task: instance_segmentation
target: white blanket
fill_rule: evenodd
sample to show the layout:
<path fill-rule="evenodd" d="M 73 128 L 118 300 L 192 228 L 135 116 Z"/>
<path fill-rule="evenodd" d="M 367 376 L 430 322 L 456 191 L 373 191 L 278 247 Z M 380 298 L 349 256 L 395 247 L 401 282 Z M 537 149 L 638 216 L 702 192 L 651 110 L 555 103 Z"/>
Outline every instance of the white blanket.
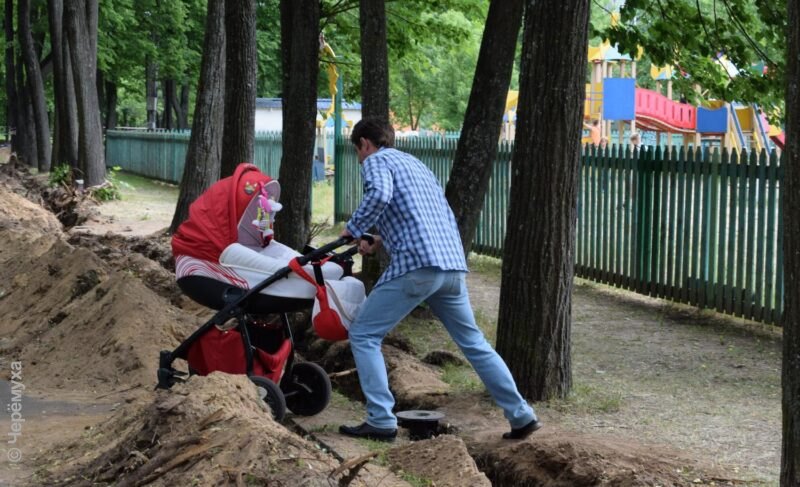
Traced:
<path fill-rule="evenodd" d="M 274 240 L 264 248 L 258 251 L 237 243 L 229 245 L 220 256 L 220 264 L 226 268 L 233 271 L 247 281 L 249 287 L 252 288 L 282 268 L 287 267 L 290 260 L 301 255 L 292 249 Z M 314 286 L 292 272 L 288 278 L 279 280 L 261 291 L 262 294 L 281 297 L 307 299 L 313 298 L 316 290 Z M 338 265 L 330 262 L 322 265 L 323 278 L 327 281 L 336 282 L 343 276 L 343 269 Z M 307 265 L 303 267 L 309 275 L 314 276 L 312 265 Z"/>

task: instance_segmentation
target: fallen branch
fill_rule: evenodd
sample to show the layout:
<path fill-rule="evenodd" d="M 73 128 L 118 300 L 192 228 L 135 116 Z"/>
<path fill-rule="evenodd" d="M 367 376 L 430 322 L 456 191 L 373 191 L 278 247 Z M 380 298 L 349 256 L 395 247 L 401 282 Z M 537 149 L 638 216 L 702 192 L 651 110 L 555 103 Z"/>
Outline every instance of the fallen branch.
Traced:
<path fill-rule="evenodd" d="M 340 474 L 347 470 L 349 470 L 348 474 L 340 478 L 338 483 L 339 487 L 347 487 L 355 478 L 362 467 L 373 458 L 378 456 L 378 452 L 373 452 L 345 461 L 328 475 L 329 481 Z"/>

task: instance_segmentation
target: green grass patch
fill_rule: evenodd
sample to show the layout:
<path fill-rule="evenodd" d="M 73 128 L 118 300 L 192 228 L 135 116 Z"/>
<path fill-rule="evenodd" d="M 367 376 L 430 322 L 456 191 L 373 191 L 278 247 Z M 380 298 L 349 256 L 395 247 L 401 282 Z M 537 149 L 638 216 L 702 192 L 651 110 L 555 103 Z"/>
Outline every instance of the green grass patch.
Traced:
<path fill-rule="evenodd" d="M 419 358 L 423 357 L 433 350 L 440 350 L 442 349 L 457 353 L 460 353 L 457 346 L 451 338 L 442 324 L 436 318 L 417 318 L 410 316 L 400 322 L 396 329 L 398 333 L 409 339 Z"/>
<path fill-rule="evenodd" d="M 500 279 L 502 271 L 502 260 L 497 258 L 478 254 L 472 252 L 469 254 L 468 261 L 469 267 L 471 271 L 479 273 L 488 277 L 492 277 Z"/>
<path fill-rule="evenodd" d="M 605 413 L 615 413 L 620 411 L 623 403 L 622 395 L 618 391 L 602 390 L 586 384 L 581 384 L 575 383 L 573 387 L 566 399 L 560 399 L 549 401 L 548 406 L 554 409 L 565 413 L 582 414 Z"/>
<path fill-rule="evenodd" d="M 474 371 L 471 366 L 460 366 L 452 364 L 446 364 L 442 370 L 442 380 L 451 386 L 456 393 L 478 392 L 482 391 L 484 387 L 480 379 Z"/>

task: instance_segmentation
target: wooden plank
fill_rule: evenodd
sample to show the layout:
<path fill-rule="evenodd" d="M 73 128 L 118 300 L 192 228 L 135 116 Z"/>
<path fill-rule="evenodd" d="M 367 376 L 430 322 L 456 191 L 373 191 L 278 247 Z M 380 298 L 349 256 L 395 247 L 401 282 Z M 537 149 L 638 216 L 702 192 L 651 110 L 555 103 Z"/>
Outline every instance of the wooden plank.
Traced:
<path fill-rule="evenodd" d="M 767 174 L 767 196 L 768 200 L 767 219 L 767 229 L 766 233 L 767 237 L 765 265 L 766 269 L 765 292 L 765 321 L 769 323 L 774 323 L 775 311 L 777 307 L 775 292 L 775 275 L 777 252 L 776 246 L 779 244 L 776 232 L 777 222 L 779 218 L 780 205 L 778 200 L 777 179 L 778 169 L 777 171 L 778 160 L 773 150 L 768 161 Z"/>
<path fill-rule="evenodd" d="M 737 236 L 737 232 L 736 227 L 739 208 L 738 189 L 739 181 L 739 154 L 735 151 L 731 152 L 729 171 L 729 183 L 730 201 L 727 243 L 726 285 L 725 302 L 725 311 L 729 314 L 734 314 L 735 310 L 734 302 L 735 302 L 734 294 L 736 285 L 736 260 L 737 250 L 736 246 Z"/>
<path fill-rule="evenodd" d="M 755 259 L 755 246 L 758 235 L 755 234 L 756 227 L 755 223 L 756 209 L 757 159 L 757 154 L 754 150 L 750 152 L 747 167 L 748 197 L 748 210 L 746 228 L 746 235 L 747 243 L 745 263 L 745 285 L 743 291 L 743 315 L 747 318 L 753 318 L 754 271 Z"/>
<path fill-rule="evenodd" d="M 764 319 L 764 307 L 765 249 L 767 240 L 766 229 L 766 187 L 767 183 L 766 176 L 766 168 L 769 156 L 764 149 L 759 155 L 758 168 L 756 177 L 757 185 L 757 207 L 756 211 L 757 217 L 757 228 L 755 232 L 756 242 L 755 289 L 754 315 L 753 319 L 760 321 Z"/>
<path fill-rule="evenodd" d="M 730 162 L 727 150 L 723 148 L 719 163 L 719 180 L 718 184 L 719 190 L 718 219 L 718 226 L 719 224 L 716 265 L 717 269 L 715 293 L 715 309 L 719 312 L 723 312 L 725 303 L 724 294 L 725 292 L 727 236 L 729 232 L 729 194 L 728 194 Z"/>
<path fill-rule="evenodd" d="M 738 201 L 738 212 L 736 225 L 737 233 L 736 283 L 736 291 L 734 295 L 734 313 L 738 316 L 742 316 L 744 298 L 745 272 L 744 268 L 745 264 L 746 232 L 746 218 L 747 210 L 746 203 L 747 195 L 746 191 L 747 187 L 746 173 L 747 165 L 747 152 L 743 150 L 737 169 L 737 175 L 738 189 L 737 193 Z"/>

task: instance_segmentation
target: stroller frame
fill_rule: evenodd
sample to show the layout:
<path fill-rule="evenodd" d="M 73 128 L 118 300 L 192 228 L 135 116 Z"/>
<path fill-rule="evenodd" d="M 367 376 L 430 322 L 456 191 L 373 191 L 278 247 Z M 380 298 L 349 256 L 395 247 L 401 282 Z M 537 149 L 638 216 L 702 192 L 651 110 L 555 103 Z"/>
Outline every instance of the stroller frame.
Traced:
<path fill-rule="evenodd" d="M 282 420 L 286 409 L 286 399 L 303 392 L 312 393 L 307 384 L 292 381 L 292 373 L 284 373 L 280 381 L 280 389 L 270 380 L 264 377 L 253 375 L 253 346 L 247 326 L 248 313 L 246 307 L 248 301 L 270 285 L 289 276 L 292 272 L 291 268 L 286 266 L 248 290 L 232 286 L 226 289 L 223 298 L 225 305 L 209 320 L 195 331 L 174 350 L 161 350 L 159 358 L 157 389 L 169 389 L 178 382 L 185 382 L 191 373 L 178 370 L 173 367 L 174 359 L 184 358 L 194 342 L 215 326 L 221 326 L 233 319 L 237 320 L 236 330 L 241 334 L 246 360 L 246 375 L 260 388 L 265 389 L 265 399 L 271 408 L 276 420 Z M 324 404 L 320 408 L 304 411 L 310 415 L 320 412 L 327 404 L 330 394 L 330 381 L 323 369 L 315 364 L 309 362 L 294 364 L 294 339 L 286 312 L 280 314 L 285 338 L 291 341 L 291 351 L 284 366 L 284 371 L 290 371 L 299 366 L 306 366 L 303 371 L 307 377 L 309 374 L 318 376 L 311 378 L 323 383 Z M 322 257 L 331 257 L 333 261 L 348 259 L 359 250 L 356 246 L 338 254 L 331 254 L 334 250 L 353 241 L 352 237 L 341 237 L 335 241 L 295 258 L 300 266 L 319 261 Z"/>

